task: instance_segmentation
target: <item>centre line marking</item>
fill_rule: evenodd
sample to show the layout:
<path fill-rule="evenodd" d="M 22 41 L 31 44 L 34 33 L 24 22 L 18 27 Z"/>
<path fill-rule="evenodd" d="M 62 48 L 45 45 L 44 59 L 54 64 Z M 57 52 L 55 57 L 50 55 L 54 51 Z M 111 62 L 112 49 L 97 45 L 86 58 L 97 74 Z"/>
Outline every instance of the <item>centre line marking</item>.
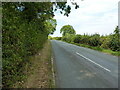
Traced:
<path fill-rule="evenodd" d="M 93 63 L 104 69 L 109 72 L 112 72 L 110 70 L 104 67 L 97 63 L 86 57 L 77 52 L 75 53 L 78 54 L 80 56 Z"/>

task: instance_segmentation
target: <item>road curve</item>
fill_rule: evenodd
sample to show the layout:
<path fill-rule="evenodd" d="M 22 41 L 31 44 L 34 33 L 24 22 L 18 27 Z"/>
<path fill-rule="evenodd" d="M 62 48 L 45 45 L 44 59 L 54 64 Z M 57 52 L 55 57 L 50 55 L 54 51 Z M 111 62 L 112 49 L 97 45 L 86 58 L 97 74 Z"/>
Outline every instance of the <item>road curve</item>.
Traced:
<path fill-rule="evenodd" d="M 55 66 L 56 74 L 55 72 L 56 80 L 56 84 L 57 88 L 118 88 L 118 57 L 106 54 L 93 50 L 87 48 L 81 47 L 74 45 L 70 44 L 60 41 L 55 40 L 51 40 L 52 46 L 53 55 Z"/>

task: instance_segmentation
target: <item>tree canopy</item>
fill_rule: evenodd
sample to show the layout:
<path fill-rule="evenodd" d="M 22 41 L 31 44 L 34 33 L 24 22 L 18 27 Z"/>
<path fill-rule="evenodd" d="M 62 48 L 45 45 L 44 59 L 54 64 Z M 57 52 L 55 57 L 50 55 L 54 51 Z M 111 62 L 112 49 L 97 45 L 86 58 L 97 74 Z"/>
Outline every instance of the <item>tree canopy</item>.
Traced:
<path fill-rule="evenodd" d="M 76 32 L 72 26 L 70 25 L 67 25 L 63 26 L 60 30 L 60 34 L 61 32 L 64 37 L 66 34 L 76 34 Z"/>
<path fill-rule="evenodd" d="M 53 34 L 56 29 L 57 22 L 56 19 L 48 19 L 50 20 L 46 20 L 45 25 L 46 28 L 48 32 L 48 34 Z"/>

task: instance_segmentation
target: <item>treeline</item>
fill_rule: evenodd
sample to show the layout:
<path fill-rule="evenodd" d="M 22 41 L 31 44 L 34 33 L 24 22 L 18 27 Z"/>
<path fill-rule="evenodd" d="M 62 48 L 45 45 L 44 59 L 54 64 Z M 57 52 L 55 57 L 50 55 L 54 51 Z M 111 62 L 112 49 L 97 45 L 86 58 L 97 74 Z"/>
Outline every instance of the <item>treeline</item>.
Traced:
<path fill-rule="evenodd" d="M 61 28 L 64 32 L 65 34 L 62 35 L 62 37 L 54 37 L 51 39 L 60 40 L 61 40 L 71 43 L 83 44 L 88 45 L 93 47 L 97 47 L 107 49 L 109 49 L 113 51 L 120 51 L 120 32 L 118 26 L 117 26 L 112 34 L 108 35 L 104 35 L 100 36 L 98 33 L 90 35 L 86 34 L 82 35 L 73 33 L 74 34 L 66 33 L 65 33 L 67 29 L 64 30 Z M 71 31 L 75 31 L 73 28 Z"/>
<path fill-rule="evenodd" d="M 71 8 L 69 5 L 66 5 L 66 2 L 3 2 L 2 5 L 2 56 L 3 68 L 2 77 L 2 81 L 3 87 L 12 87 L 13 83 L 21 81 L 24 77 L 25 71 L 24 66 L 25 68 L 26 63 L 30 62 L 29 59 L 30 56 L 35 54 L 41 49 L 48 38 L 48 35 L 53 33 L 55 30 L 57 23 L 55 19 L 53 19 L 54 15 L 54 13 L 57 9 L 61 9 L 61 14 L 63 14 L 66 16 L 68 16 L 70 12 Z M 56 6 L 53 10 L 53 5 Z M 75 4 L 77 7 L 78 8 L 77 4 Z"/>

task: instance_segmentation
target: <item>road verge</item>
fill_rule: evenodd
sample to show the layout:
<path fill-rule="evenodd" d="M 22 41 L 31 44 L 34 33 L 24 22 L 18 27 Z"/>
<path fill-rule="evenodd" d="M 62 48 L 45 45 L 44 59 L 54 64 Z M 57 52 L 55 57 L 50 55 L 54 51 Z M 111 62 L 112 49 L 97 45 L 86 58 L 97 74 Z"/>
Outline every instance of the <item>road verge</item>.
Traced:
<path fill-rule="evenodd" d="M 51 58 L 52 58 L 51 55 L 52 57 L 51 50 L 51 44 L 49 40 L 44 44 L 44 48 L 35 55 L 30 57 L 30 63 L 26 65 L 25 72 L 25 76 L 26 78 L 21 82 L 17 82 L 14 86 L 14 88 L 54 88 L 54 84 L 53 80 L 54 82 L 53 78 L 54 80 L 53 75 L 53 67 L 52 63 L 53 65 Z"/>
<path fill-rule="evenodd" d="M 102 52 L 108 54 L 116 56 L 120 56 L 120 52 L 118 51 L 113 51 L 109 49 L 105 49 L 100 47 L 95 47 L 88 45 L 78 43 L 70 42 L 66 42 L 72 44 L 79 46 L 88 48 Z M 65 42 L 65 41 L 64 40 L 64 42 Z"/>

